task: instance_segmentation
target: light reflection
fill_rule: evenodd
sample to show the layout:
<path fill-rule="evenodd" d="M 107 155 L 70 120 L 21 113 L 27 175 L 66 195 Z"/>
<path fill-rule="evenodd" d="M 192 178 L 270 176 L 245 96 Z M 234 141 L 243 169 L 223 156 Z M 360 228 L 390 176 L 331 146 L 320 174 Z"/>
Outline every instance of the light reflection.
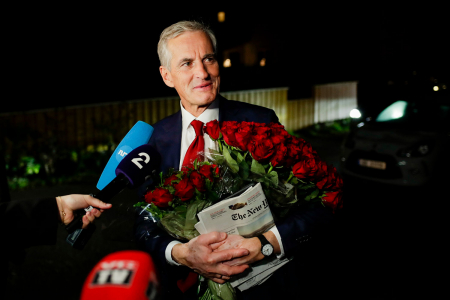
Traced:
<path fill-rule="evenodd" d="M 356 109 L 352 109 L 350 112 L 350 117 L 353 118 L 360 118 L 361 116 L 361 114 L 359 110 L 355 108 Z"/>
<path fill-rule="evenodd" d="M 224 22 L 225 20 L 225 12 L 222 11 L 218 13 L 218 22 Z"/>
<path fill-rule="evenodd" d="M 231 60 L 228 58 L 227 60 L 226 58 L 223 64 L 224 67 L 226 68 L 231 67 Z"/>
<path fill-rule="evenodd" d="M 263 67 L 266 65 L 266 59 L 264 58 L 262 58 L 260 62 L 260 66 Z"/>

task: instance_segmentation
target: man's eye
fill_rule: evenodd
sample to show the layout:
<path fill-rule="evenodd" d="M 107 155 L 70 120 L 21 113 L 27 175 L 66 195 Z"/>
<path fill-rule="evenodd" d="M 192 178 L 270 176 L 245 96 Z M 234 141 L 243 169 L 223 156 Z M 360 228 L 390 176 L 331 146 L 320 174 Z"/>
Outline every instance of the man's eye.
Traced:
<path fill-rule="evenodd" d="M 191 62 L 185 62 L 180 66 L 190 66 L 191 64 Z"/>

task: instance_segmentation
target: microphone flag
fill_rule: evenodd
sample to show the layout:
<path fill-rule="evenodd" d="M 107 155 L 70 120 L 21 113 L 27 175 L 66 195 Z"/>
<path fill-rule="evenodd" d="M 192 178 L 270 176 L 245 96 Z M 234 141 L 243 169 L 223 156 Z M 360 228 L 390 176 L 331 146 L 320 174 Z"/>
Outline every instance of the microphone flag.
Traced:
<path fill-rule="evenodd" d="M 101 175 L 97 184 L 97 188 L 101 190 L 111 182 L 116 176 L 115 170 L 124 157 L 125 157 L 133 150 L 139 146 L 147 144 L 154 130 L 152 126 L 142 121 L 138 121 L 130 130 L 127 134 L 122 140 L 116 148 L 114 152 L 110 158 Z"/>

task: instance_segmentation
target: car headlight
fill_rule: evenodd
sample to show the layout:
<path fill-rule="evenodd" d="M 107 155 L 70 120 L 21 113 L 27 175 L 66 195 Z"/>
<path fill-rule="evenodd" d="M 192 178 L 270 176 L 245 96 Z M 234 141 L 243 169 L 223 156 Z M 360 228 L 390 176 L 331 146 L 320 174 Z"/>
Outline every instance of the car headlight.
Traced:
<path fill-rule="evenodd" d="M 356 109 L 352 109 L 349 114 L 351 118 L 356 119 L 360 118 L 361 116 L 361 112 L 359 110 L 355 108 Z"/>
<path fill-rule="evenodd" d="M 434 145 L 433 141 L 424 141 L 422 142 L 416 143 L 414 146 L 402 149 L 400 149 L 397 153 L 398 156 L 403 157 L 422 157 L 428 155 L 432 150 Z"/>

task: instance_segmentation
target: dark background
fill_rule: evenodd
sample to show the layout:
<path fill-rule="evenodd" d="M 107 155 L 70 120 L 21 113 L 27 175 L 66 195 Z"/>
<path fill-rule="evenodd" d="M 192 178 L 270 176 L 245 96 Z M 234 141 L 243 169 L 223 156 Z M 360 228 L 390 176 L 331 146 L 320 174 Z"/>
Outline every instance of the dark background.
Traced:
<path fill-rule="evenodd" d="M 305 4 L 245 8 L 241 6 L 213 4 L 190 4 L 181 9 L 173 9 L 174 4 L 145 6 L 129 5 L 22 4 L 6 7 L 3 13 L 7 21 L 3 38 L 4 61 L 7 75 L 0 112 L 17 111 L 173 95 L 174 91 L 164 85 L 159 75 L 156 48 L 160 32 L 167 26 L 184 19 L 196 19 L 209 23 L 217 35 L 219 61 L 222 51 L 248 41 L 259 31 L 274 37 L 274 63 L 264 68 L 238 68 L 222 69 L 222 91 L 288 86 L 290 99 L 310 97 L 313 84 L 358 80 L 358 101 L 360 105 L 375 106 L 387 100 L 386 94 L 409 90 L 427 90 L 435 84 L 449 83 L 448 26 L 444 21 L 445 8 L 438 3 L 422 3 L 421 8 L 408 4 L 400 6 L 379 2 L 375 4 L 339 6 L 321 3 L 317 5 Z M 427 190 L 401 189 L 359 182 L 347 188 L 343 221 L 337 225 L 337 232 L 329 247 L 322 250 L 319 265 L 307 281 L 298 284 L 310 284 L 314 279 L 318 300 L 322 296 L 351 299 L 413 299 L 419 291 L 429 295 L 441 282 L 433 276 L 442 262 L 439 255 L 443 253 L 442 232 L 435 228 L 443 228 L 445 219 L 431 204 L 424 210 L 419 209 L 424 201 L 443 198 L 440 187 Z M 66 234 L 62 226 L 58 232 L 58 243 L 53 246 L 40 246 L 27 249 L 23 260 L 11 265 L 7 291 L 7 299 L 24 299 L 39 295 L 51 299 L 77 299 L 84 279 L 95 264 L 108 253 L 133 248 L 131 204 L 136 200 L 134 191 L 126 191 L 117 198 L 115 209 L 102 217 L 94 237 L 83 251 L 74 251 L 64 241 Z M 93 192 L 96 181 L 80 184 L 11 192 L 11 200 L 17 199 Z M 309 140 L 324 160 L 338 165 L 341 135 Z M 215 20 L 220 9 L 226 12 L 226 22 L 220 24 Z M 424 221 L 435 217 L 432 225 L 424 226 Z"/>
<path fill-rule="evenodd" d="M 195 19 L 209 24 L 216 33 L 218 41 L 218 57 L 221 64 L 223 51 L 244 43 L 260 35 L 270 36 L 272 43 L 270 63 L 265 68 L 255 67 L 222 69 L 222 91 L 283 86 L 289 86 L 289 99 L 310 98 L 312 85 L 316 84 L 355 80 L 359 82 L 359 103 L 381 101 L 386 86 L 404 87 L 407 81 L 414 79 L 424 85 L 448 82 L 449 64 L 448 27 L 445 21 L 445 10 L 437 3 L 418 7 L 410 4 L 398 5 L 378 3 L 362 7 L 356 5 L 308 4 L 245 7 L 236 5 L 215 4 L 195 5 L 200 7 L 173 8 L 162 5 L 157 7 L 133 5 L 21 5 L 5 10 L 7 23 L 3 49 L 7 51 L 3 58 L 8 67 L 6 90 L 10 91 L 5 96 L 1 111 L 37 109 L 48 107 L 129 100 L 170 95 L 174 95 L 174 90 L 167 88 L 161 80 L 158 69 L 159 65 L 156 48 L 160 33 L 166 27 L 180 20 Z M 217 11 L 225 11 L 226 17 L 224 24 L 217 21 Z M 377 93 L 381 96 L 374 99 L 369 97 Z"/>

